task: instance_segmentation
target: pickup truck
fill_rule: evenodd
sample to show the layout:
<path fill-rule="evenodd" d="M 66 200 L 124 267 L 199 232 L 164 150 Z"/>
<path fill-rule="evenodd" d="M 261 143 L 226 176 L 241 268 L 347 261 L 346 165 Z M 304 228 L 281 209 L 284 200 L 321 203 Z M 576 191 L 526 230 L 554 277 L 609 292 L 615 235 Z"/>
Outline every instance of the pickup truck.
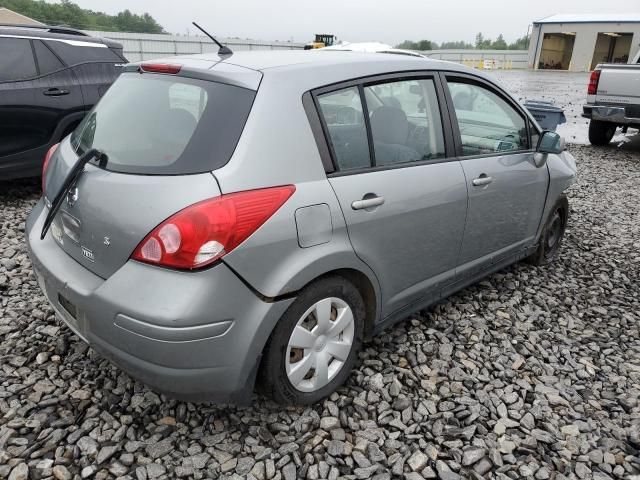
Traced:
<path fill-rule="evenodd" d="M 590 119 L 589 130 L 589 140 L 592 145 L 600 146 L 608 144 L 612 139 L 618 127 L 622 128 L 624 133 L 630 128 L 640 128 L 640 51 L 630 64 L 599 64 L 591 74 L 588 90 L 587 103 L 583 108 L 583 117 Z"/>

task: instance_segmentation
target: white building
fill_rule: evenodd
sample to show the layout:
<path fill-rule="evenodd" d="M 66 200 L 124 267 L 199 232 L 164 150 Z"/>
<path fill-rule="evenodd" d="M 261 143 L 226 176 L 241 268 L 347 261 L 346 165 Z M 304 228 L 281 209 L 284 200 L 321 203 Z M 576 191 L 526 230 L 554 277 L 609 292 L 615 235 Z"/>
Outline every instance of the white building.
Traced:
<path fill-rule="evenodd" d="M 540 69 L 554 69 L 576 71 L 590 71 L 599 63 L 629 63 L 640 49 L 640 13 L 635 14 L 618 14 L 556 15 L 534 22 L 529 49 L 529 68 Z"/>

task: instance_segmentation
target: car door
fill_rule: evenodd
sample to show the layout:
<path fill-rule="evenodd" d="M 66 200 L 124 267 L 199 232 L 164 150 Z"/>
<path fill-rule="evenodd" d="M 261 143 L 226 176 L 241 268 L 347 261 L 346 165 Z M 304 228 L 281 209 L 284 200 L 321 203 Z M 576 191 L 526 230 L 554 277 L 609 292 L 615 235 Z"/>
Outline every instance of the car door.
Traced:
<path fill-rule="evenodd" d="M 459 276 L 469 275 L 520 252 L 533 243 L 543 212 L 549 180 L 547 167 L 537 168 L 534 161 L 534 147 L 530 122 L 520 107 L 498 88 L 485 81 L 469 76 L 446 75 L 447 92 L 458 151 L 468 186 L 469 200 L 466 224 L 459 263 Z"/>
<path fill-rule="evenodd" d="M 357 255 L 373 269 L 380 283 L 384 318 L 404 308 L 437 297 L 442 287 L 453 280 L 463 233 L 467 203 L 467 194 L 464 176 L 460 163 L 448 155 L 442 118 L 439 102 L 441 87 L 436 77 L 426 74 L 418 77 L 373 79 L 364 83 L 331 88 L 316 92 L 315 97 L 330 145 L 336 170 L 328 176 L 344 214 L 350 239 Z"/>
<path fill-rule="evenodd" d="M 113 50 L 103 43 L 83 41 L 68 42 L 48 41 L 48 45 L 71 69 L 81 85 L 87 111 L 92 108 L 121 73 L 121 66 L 126 62 Z"/>
<path fill-rule="evenodd" d="M 0 175 L 5 176 L 2 172 L 17 176 L 22 175 L 38 174 L 41 163 L 48 148 L 61 139 L 63 125 L 59 124 L 72 112 L 82 112 L 83 107 L 82 93 L 74 76 L 50 50 L 39 40 L 2 37 L 0 41 Z M 81 113 L 77 120 L 83 117 Z"/>

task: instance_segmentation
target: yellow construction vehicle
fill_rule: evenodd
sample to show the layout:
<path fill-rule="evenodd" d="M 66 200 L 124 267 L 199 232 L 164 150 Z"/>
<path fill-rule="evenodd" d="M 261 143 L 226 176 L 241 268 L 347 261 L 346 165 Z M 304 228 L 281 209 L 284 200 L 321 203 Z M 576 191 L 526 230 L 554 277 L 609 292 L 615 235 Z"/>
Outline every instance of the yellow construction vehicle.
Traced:
<path fill-rule="evenodd" d="M 335 35 L 327 34 L 315 34 L 315 38 L 314 42 L 311 42 L 305 45 L 304 48 L 306 50 L 317 49 L 327 47 L 333 45 L 336 39 Z"/>

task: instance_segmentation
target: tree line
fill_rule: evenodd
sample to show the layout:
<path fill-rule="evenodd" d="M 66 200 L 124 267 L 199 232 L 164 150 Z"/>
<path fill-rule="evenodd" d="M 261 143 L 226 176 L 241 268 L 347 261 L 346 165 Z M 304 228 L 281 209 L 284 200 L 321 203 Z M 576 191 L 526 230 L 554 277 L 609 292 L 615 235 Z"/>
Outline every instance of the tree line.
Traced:
<path fill-rule="evenodd" d="M 474 44 L 463 41 L 454 41 L 444 42 L 440 44 L 436 42 L 428 40 L 424 40 L 416 41 L 406 40 L 395 47 L 397 48 L 422 51 L 427 50 L 450 49 L 476 49 L 487 50 L 491 49 L 500 50 L 524 50 L 528 49 L 529 40 L 529 36 L 524 36 L 511 43 L 507 42 L 501 33 L 495 40 L 484 37 L 483 33 L 478 33 Z"/>
<path fill-rule="evenodd" d="M 69 0 L 63 0 L 59 3 L 48 3 L 43 0 L 0 0 L 0 7 L 4 7 L 38 21 L 49 25 L 64 26 L 85 30 L 115 31 L 141 33 L 165 33 L 164 29 L 148 12 L 141 15 L 135 14 L 127 9 L 115 15 L 111 15 L 104 13 L 82 8 Z"/>

